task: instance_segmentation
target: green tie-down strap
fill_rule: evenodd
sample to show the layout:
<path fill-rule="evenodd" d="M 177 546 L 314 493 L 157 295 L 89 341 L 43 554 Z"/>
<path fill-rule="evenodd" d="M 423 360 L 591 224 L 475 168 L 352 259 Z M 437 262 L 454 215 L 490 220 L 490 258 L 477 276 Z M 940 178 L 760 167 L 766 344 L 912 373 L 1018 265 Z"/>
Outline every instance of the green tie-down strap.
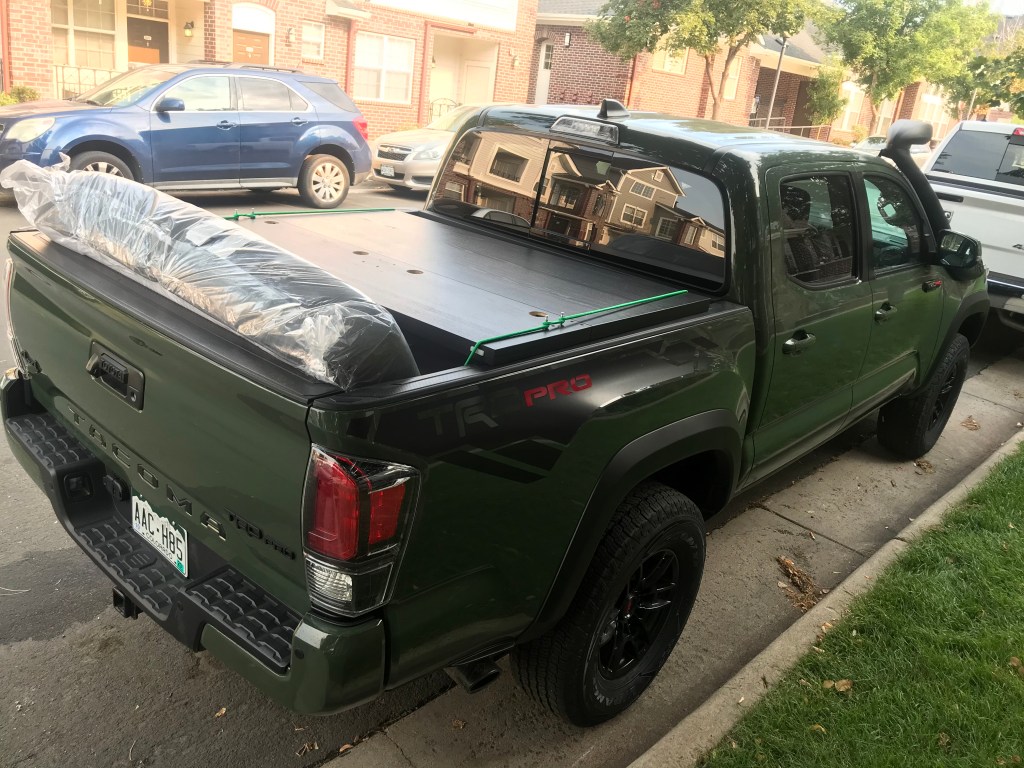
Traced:
<path fill-rule="evenodd" d="M 686 289 L 676 291 L 601 308 L 590 310 L 569 315 L 562 314 L 555 320 L 546 319 L 538 326 L 480 340 L 474 344 L 463 366 L 468 366 L 476 355 L 480 347 L 485 344 L 509 339 L 538 332 L 545 331 L 554 326 L 561 326 L 567 321 L 601 313 L 622 309 L 654 302 L 660 300 L 689 293 Z"/>
<path fill-rule="evenodd" d="M 237 211 L 234 214 L 223 217 L 230 221 L 238 221 L 243 218 L 248 219 L 255 219 L 259 217 L 299 215 L 365 213 L 374 212 L 389 212 L 399 210 L 395 208 L 365 208 L 361 209 L 333 209 L 323 210 L 319 209 L 301 210 L 293 210 L 241 213 Z"/>

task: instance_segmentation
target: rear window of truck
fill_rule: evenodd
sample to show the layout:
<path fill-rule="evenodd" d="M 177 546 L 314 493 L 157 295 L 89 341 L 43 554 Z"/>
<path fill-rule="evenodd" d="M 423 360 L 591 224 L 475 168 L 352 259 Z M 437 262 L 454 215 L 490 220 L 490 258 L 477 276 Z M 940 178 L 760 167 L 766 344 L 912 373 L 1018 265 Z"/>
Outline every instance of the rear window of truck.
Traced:
<path fill-rule="evenodd" d="M 984 131 L 960 130 L 954 134 L 936 159 L 932 168 L 932 172 L 943 172 L 987 180 L 1024 185 L 1024 137 Z"/>
<path fill-rule="evenodd" d="M 725 283 L 727 243 L 723 195 L 715 183 L 704 176 L 649 160 L 641 160 L 610 149 L 586 147 L 563 141 L 490 131 L 473 131 L 462 136 L 435 184 L 429 206 L 432 211 L 474 223 L 553 242 L 612 262 L 625 262 L 637 269 L 686 279 L 714 291 Z"/>

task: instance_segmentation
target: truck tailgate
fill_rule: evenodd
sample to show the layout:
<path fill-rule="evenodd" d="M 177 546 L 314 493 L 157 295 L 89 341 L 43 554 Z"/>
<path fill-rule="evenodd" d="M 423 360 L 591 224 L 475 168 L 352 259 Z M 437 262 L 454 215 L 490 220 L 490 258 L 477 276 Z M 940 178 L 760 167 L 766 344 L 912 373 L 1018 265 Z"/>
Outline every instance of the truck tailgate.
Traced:
<path fill-rule="evenodd" d="M 121 481 L 120 488 L 108 478 L 99 487 L 75 488 L 91 502 L 55 504 L 65 526 L 100 566 L 133 588 L 130 597 L 158 620 L 168 621 L 176 595 L 195 592 L 218 612 L 248 621 L 242 632 L 258 635 L 263 624 L 295 619 L 309 607 L 301 554 L 301 501 L 310 448 L 305 422 L 308 401 L 332 386 L 303 379 L 237 338 L 91 259 L 80 257 L 35 233 L 15 233 L 10 242 L 15 269 L 10 288 L 10 317 L 31 381 L 35 413 L 6 419 L 9 438 L 37 443 L 36 454 L 53 446 L 81 442 L 102 466 L 98 473 Z M 133 516 L 146 502 L 155 514 L 143 527 L 163 517 L 185 540 L 187 562 L 176 562 L 132 531 Z M 178 638 L 197 647 L 200 639 L 177 633 Z M 136 568 L 134 581 L 120 572 Z"/>

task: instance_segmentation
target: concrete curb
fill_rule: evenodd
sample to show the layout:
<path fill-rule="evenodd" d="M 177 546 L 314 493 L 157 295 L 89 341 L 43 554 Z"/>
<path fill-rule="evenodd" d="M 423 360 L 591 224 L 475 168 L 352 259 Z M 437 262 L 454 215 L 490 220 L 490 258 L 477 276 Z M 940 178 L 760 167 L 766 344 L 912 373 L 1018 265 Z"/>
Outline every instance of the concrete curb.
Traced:
<path fill-rule="evenodd" d="M 1024 428 L 1004 443 L 957 485 L 922 513 L 893 539 L 879 549 L 836 588 L 749 662 L 708 699 L 631 764 L 629 768 L 661 768 L 667 765 L 682 768 L 693 765 L 718 744 L 756 702 L 793 667 L 816 642 L 822 624 L 840 617 L 855 597 L 867 591 L 877 576 L 889 566 L 908 544 L 939 525 L 948 510 L 964 499 L 971 489 L 982 481 L 996 464 L 1024 443 Z"/>

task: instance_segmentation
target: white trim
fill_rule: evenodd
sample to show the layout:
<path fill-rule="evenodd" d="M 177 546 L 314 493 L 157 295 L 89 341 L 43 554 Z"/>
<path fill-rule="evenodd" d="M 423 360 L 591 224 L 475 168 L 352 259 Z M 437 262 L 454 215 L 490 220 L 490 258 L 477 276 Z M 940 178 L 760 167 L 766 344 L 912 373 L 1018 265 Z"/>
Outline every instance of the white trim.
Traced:
<path fill-rule="evenodd" d="M 404 104 L 411 104 L 415 73 L 417 44 L 415 38 L 411 38 L 366 31 L 358 31 L 355 36 L 353 56 L 353 84 L 351 97 L 357 101 L 379 103 Z M 379 67 L 360 66 L 359 61 L 359 39 L 366 40 L 371 37 L 379 38 L 382 45 L 382 51 Z M 376 97 L 358 96 L 356 84 L 359 69 L 376 69 L 381 75 Z M 388 67 L 388 45 L 390 40 L 400 40 L 407 44 L 411 44 L 407 70 Z M 401 99 L 387 99 L 382 97 L 386 89 L 386 74 L 390 71 L 408 75 L 408 85 L 405 97 Z"/>
<path fill-rule="evenodd" d="M 565 26 L 583 26 L 590 21 L 596 20 L 599 16 L 593 15 L 569 14 L 547 13 L 538 13 L 536 19 L 536 24 L 541 24 Z"/>

